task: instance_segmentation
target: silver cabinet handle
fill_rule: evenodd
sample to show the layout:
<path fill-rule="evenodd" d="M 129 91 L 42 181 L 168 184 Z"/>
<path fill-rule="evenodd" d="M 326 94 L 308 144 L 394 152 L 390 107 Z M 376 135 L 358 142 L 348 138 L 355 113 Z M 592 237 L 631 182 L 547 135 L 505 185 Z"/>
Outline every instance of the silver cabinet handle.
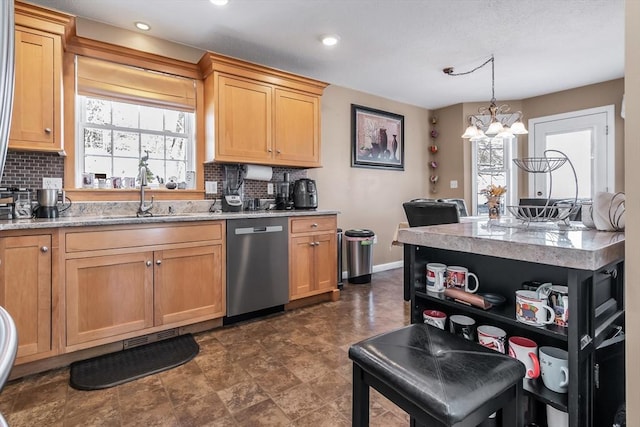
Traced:
<path fill-rule="evenodd" d="M 267 151 L 270 153 L 273 151 L 270 147 Z"/>
<path fill-rule="evenodd" d="M 152 261 L 148 260 L 146 262 L 146 266 L 150 266 L 152 265 Z"/>
<path fill-rule="evenodd" d="M 156 259 L 156 264 L 159 265 L 162 263 L 162 260 L 158 259 L 157 261 Z"/>
<path fill-rule="evenodd" d="M 47 246 L 42 246 L 40 250 L 42 251 L 40 252 L 47 253 L 49 249 Z"/>
<path fill-rule="evenodd" d="M 281 153 L 281 150 L 276 150 L 276 153 L 279 154 Z"/>
<path fill-rule="evenodd" d="M 309 245 L 311 246 L 315 246 L 315 242 L 310 242 Z"/>
<path fill-rule="evenodd" d="M 321 243 L 317 241 L 316 243 L 315 241 L 315 246 L 319 246 L 320 244 Z"/>
<path fill-rule="evenodd" d="M 44 131 L 45 133 L 50 134 L 52 132 L 51 128 L 45 128 Z"/>
<path fill-rule="evenodd" d="M 311 226 L 313 228 L 317 228 L 318 226 L 318 224 L 316 223 L 312 223 Z"/>

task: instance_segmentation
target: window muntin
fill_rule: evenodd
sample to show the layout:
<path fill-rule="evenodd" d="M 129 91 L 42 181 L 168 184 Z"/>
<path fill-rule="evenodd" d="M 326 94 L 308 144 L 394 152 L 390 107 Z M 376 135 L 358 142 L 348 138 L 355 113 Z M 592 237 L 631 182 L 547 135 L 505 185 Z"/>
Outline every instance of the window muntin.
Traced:
<path fill-rule="evenodd" d="M 110 177 L 137 177 L 140 159 L 145 152 L 149 152 L 149 168 L 153 173 L 154 177 L 150 184 L 158 183 L 157 176 L 165 182 L 172 178 L 181 183 L 186 180 L 186 171 L 194 170 L 195 157 L 194 112 L 162 108 L 78 95 L 79 113 L 78 132 L 77 179 L 76 186 L 81 187 L 81 173 L 103 173 Z"/>

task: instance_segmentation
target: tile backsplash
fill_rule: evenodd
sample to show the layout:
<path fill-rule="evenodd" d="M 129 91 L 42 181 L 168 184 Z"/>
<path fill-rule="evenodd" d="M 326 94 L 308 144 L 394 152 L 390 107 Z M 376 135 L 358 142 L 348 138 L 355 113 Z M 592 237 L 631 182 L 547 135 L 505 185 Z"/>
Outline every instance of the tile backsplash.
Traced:
<path fill-rule="evenodd" d="M 64 158 L 55 153 L 44 153 L 8 151 L 4 171 L 1 182 L 0 187 L 37 189 L 42 187 L 42 177 L 64 178 Z M 207 199 L 219 198 L 222 192 L 223 170 L 223 165 L 218 163 L 206 163 L 204 169 L 205 181 L 216 181 L 218 186 L 218 195 L 206 195 Z M 262 181 L 246 180 L 244 186 L 245 197 L 266 199 L 275 197 L 267 194 L 267 182 Z M 292 182 L 298 179 L 307 177 L 307 169 L 280 167 L 273 167 L 272 182 L 282 181 L 285 172 L 290 173 L 290 178 Z"/>
<path fill-rule="evenodd" d="M 0 187 L 11 188 L 21 188 L 36 189 L 42 187 L 42 177 L 64 178 L 64 158 L 56 153 L 48 153 L 26 152 L 8 151 L 5 164 L 4 173 L 0 182 Z"/>

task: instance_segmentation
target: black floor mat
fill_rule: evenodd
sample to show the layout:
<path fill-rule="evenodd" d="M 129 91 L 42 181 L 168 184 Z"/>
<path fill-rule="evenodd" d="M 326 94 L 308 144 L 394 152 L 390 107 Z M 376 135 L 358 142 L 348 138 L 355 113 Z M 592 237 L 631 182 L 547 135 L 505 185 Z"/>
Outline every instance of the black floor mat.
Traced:
<path fill-rule="evenodd" d="M 198 354 L 200 348 L 190 333 L 173 338 L 122 351 L 72 363 L 70 369 L 70 385 L 74 388 L 80 390 L 94 390 L 108 388 L 152 374 L 164 371 L 188 362 Z"/>

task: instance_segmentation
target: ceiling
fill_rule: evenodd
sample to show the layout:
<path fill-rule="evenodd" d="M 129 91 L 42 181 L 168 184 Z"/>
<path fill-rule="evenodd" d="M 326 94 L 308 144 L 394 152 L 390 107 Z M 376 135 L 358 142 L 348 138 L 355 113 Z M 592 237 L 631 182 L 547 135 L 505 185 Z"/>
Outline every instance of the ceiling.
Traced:
<path fill-rule="evenodd" d="M 491 97 L 491 65 L 468 75 L 455 77 L 445 75 L 441 69 L 452 65 L 456 72 L 468 71 L 495 54 L 495 95 L 498 100 L 516 100 L 623 77 L 624 70 L 624 0 L 336 0 L 231 0 L 222 8 L 204 0 L 28 0 L 33 3 L 133 31 L 133 21 L 144 21 L 151 25 L 149 35 L 265 65 L 401 102 L 432 109 L 463 102 L 488 101 Z M 340 44 L 330 48 L 323 46 L 318 39 L 325 34 L 339 34 Z"/>

